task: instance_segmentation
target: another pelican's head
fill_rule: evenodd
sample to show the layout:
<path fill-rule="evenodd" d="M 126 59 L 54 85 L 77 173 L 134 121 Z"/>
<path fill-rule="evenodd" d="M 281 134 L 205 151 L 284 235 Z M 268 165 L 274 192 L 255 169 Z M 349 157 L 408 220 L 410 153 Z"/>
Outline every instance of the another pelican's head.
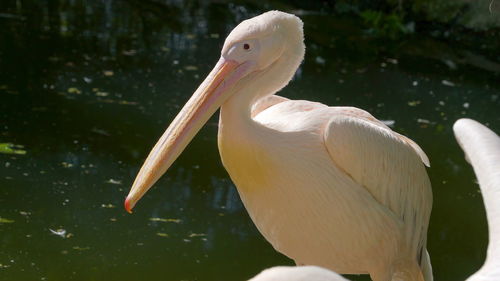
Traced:
<path fill-rule="evenodd" d="M 303 41 L 303 25 L 301 20 L 293 15 L 277 11 L 271 11 L 242 22 L 230 33 L 225 42 L 218 63 L 172 122 L 150 153 L 137 176 L 125 202 L 125 209 L 130 212 L 136 203 L 172 164 L 203 125 L 228 98 L 243 87 L 248 86 L 252 82 L 267 85 L 263 88 L 254 95 L 260 95 L 266 91 L 271 94 L 285 86 L 292 77 L 302 60 L 305 52 Z"/>

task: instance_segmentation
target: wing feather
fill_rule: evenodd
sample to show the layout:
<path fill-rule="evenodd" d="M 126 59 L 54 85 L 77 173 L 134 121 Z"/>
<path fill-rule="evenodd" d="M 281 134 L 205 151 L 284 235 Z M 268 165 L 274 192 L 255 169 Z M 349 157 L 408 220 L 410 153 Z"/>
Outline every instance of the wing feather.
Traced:
<path fill-rule="evenodd" d="M 403 221 L 407 241 L 411 251 L 419 258 L 425 248 L 427 231 L 432 204 L 432 194 L 430 182 L 423 164 L 422 164 L 424 152 L 411 140 L 365 118 L 360 118 L 350 114 L 336 114 L 330 120 L 324 130 L 324 143 L 333 161 L 347 174 L 355 181 L 367 189 L 379 203 L 387 208 Z"/>

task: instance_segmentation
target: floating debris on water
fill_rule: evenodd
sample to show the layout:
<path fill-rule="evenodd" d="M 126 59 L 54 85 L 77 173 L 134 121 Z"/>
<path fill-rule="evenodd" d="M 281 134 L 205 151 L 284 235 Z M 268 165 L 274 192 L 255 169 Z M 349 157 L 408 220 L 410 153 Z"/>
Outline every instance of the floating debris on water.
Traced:
<path fill-rule="evenodd" d="M 441 81 L 443 85 L 453 87 L 455 86 L 455 83 L 452 82 L 447 80 L 443 80 Z"/>
<path fill-rule="evenodd" d="M 164 237 L 169 237 L 169 235 L 165 233 L 161 233 L 160 232 L 156 233 L 157 236 Z"/>
<path fill-rule="evenodd" d="M 106 181 L 106 183 L 118 185 L 121 185 L 122 183 L 123 182 L 119 180 L 115 180 L 111 178 L 110 179 Z"/>
<path fill-rule="evenodd" d="M 114 75 L 114 72 L 111 70 L 104 70 L 103 73 L 105 76 L 109 77 Z"/>
<path fill-rule="evenodd" d="M 94 127 L 90 130 L 93 132 L 100 135 L 107 136 L 111 136 L 111 134 L 107 131 L 103 129 L 99 129 L 99 128 Z"/>
<path fill-rule="evenodd" d="M 31 212 L 23 211 L 19 211 L 19 215 L 20 214 L 27 217 L 31 215 Z"/>
<path fill-rule="evenodd" d="M 95 92 L 96 96 L 103 97 L 105 97 L 109 95 L 109 93 L 100 91 L 96 91 L 98 92 Z"/>
<path fill-rule="evenodd" d="M 395 120 L 382 120 L 380 121 L 386 125 L 386 126 L 393 127 L 395 124 Z"/>
<path fill-rule="evenodd" d="M 74 166 L 72 163 L 65 162 L 61 162 L 61 165 L 65 168 L 70 168 Z"/>
<path fill-rule="evenodd" d="M 90 247 L 83 247 L 77 246 L 73 246 L 72 249 L 80 251 L 85 251 L 90 249 Z"/>
<path fill-rule="evenodd" d="M 387 62 L 397 65 L 395 64 L 398 64 L 398 60 L 396 59 L 391 58 L 387 58 Z"/>
<path fill-rule="evenodd" d="M 149 218 L 150 221 L 157 222 L 169 222 L 176 223 L 180 223 L 183 221 L 180 219 L 164 218 L 155 217 Z"/>
<path fill-rule="evenodd" d="M 130 101 L 122 100 L 106 99 L 102 99 L 98 101 L 100 102 L 112 104 L 130 105 L 136 105 L 139 103 Z"/>
<path fill-rule="evenodd" d="M 318 55 L 315 59 L 315 62 L 318 64 L 323 65 L 327 62 L 326 61 L 323 57 L 319 56 Z"/>
<path fill-rule="evenodd" d="M 51 233 L 54 233 L 52 234 L 64 237 L 66 233 L 66 230 L 62 229 L 55 230 L 49 229 Z"/>
<path fill-rule="evenodd" d="M 16 221 L 0 217 L 0 224 L 7 223 L 13 223 Z"/>
<path fill-rule="evenodd" d="M 124 55 L 128 56 L 132 56 L 136 54 L 137 54 L 137 50 L 132 49 L 130 50 L 125 50 L 121 53 Z"/>
<path fill-rule="evenodd" d="M 418 118 L 417 121 L 418 123 L 425 124 L 431 124 L 431 122 L 429 120 L 425 119 Z"/>
<path fill-rule="evenodd" d="M 418 84 L 418 81 L 413 81 L 412 84 L 412 86 L 415 86 L 413 87 L 418 86 L 419 82 Z"/>
<path fill-rule="evenodd" d="M 0 143 L 0 154 L 9 154 L 24 155 L 26 154 L 26 150 L 23 150 L 24 146 L 10 143 Z"/>
<path fill-rule="evenodd" d="M 415 101 L 410 101 L 409 100 L 408 105 L 413 107 L 418 105 L 422 102 L 418 100 L 413 100 Z"/>
<path fill-rule="evenodd" d="M 134 102 L 122 100 L 118 102 L 118 104 L 127 105 L 136 105 L 139 103 L 135 102 Z"/>
<path fill-rule="evenodd" d="M 58 236 L 62 238 L 69 238 L 73 236 L 73 234 L 69 233 L 64 229 L 61 228 L 59 229 L 54 230 L 49 228 L 49 231 L 53 234 Z"/>
<path fill-rule="evenodd" d="M 471 106 L 470 105 L 468 102 L 465 102 L 463 105 L 464 108 L 467 109 Z"/>
<path fill-rule="evenodd" d="M 444 64 L 448 66 L 450 69 L 455 70 L 458 68 L 455 62 L 451 60 L 447 59 L 443 60 Z"/>
<path fill-rule="evenodd" d="M 220 35 L 216 33 L 212 33 L 211 35 L 210 33 L 210 37 L 214 39 L 218 39 L 220 36 Z"/>
<path fill-rule="evenodd" d="M 116 206 L 110 203 L 108 204 L 101 204 L 101 207 L 104 208 L 116 208 Z"/>
<path fill-rule="evenodd" d="M 195 237 L 204 237 L 207 235 L 203 233 L 191 233 L 189 236 L 190 238 Z"/>
<path fill-rule="evenodd" d="M 189 66 L 185 66 L 184 69 L 187 71 L 194 71 L 198 70 L 198 67 L 191 65 L 187 65 Z"/>
<path fill-rule="evenodd" d="M 81 90 L 77 89 L 79 88 L 73 87 L 71 87 L 67 89 L 67 92 L 71 94 L 80 94 L 82 93 Z"/>

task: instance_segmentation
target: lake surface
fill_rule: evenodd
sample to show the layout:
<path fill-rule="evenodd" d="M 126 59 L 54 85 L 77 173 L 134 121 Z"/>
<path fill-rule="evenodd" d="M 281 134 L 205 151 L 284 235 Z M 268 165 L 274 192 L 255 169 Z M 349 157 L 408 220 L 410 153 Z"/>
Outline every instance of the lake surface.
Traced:
<path fill-rule="evenodd" d="M 452 125 L 457 118 L 471 117 L 500 132 L 499 73 L 492 64 L 481 63 L 486 59 L 460 45 L 447 44 L 431 34 L 419 34 L 397 41 L 372 39 L 356 18 L 332 16 L 319 8 L 314 12 L 299 10 L 279 2 L 264 7 L 243 2 L 239 4 L 175 1 L 170 5 L 131 1 L 22 1 L 0 3 L 0 143 L 14 143 L 26 154 L 0 154 L 0 280 L 245 280 L 267 267 L 293 264 L 290 260 L 275 251 L 260 235 L 249 218 L 219 158 L 216 141 L 218 115 L 213 117 L 159 182 L 138 204 L 132 216 L 125 212 L 122 204 L 135 176 L 152 146 L 218 59 L 225 36 L 240 21 L 269 9 L 276 8 L 298 12 L 305 23 L 307 55 L 294 80 L 279 94 L 294 99 L 307 99 L 331 105 L 356 106 L 369 111 L 378 118 L 393 123 L 393 129 L 415 140 L 426 152 L 432 162 L 428 172 L 433 185 L 434 201 L 428 243 L 436 280 L 463 280 L 483 264 L 487 242 L 487 225 L 480 192 L 471 168 L 466 162 L 453 136 Z M 369 280 L 365 277 L 350 276 L 354 280 Z"/>

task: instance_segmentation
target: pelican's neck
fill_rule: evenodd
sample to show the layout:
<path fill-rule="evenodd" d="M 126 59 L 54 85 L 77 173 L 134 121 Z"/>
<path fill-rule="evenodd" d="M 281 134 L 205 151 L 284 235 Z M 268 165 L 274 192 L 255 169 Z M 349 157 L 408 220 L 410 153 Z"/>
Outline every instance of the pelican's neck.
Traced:
<path fill-rule="evenodd" d="M 455 123 L 454 128 L 456 137 L 473 167 L 479 182 L 485 206 L 488 223 L 489 233 L 489 242 L 486 260 L 482 268 L 468 279 L 468 281 L 477 280 L 500 280 L 500 137 L 483 125 L 471 119 L 461 119 Z"/>
<path fill-rule="evenodd" d="M 267 68 L 261 71 L 255 72 L 249 75 L 243 79 L 234 87 L 233 92 L 226 102 L 221 107 L 221 122 L 228 121 L 240 123 L 243 122 L 249 124 L 253 123 L 251 116 L 252 107 L 255 102 L 264 97 L 274 94 L 287 85 L 292 78 L 303 58 L 304 48 L 302 44 L 295 49 L 284 51 L 280 58 L 273 63 Z"/>
<path fill-rule="evenodd" d="M 222 123 L 226 120 L 231 120 L 238 121 L 238 123 L 244 122 L 249 124 L 253 121 L 251 117 L 251 109 L 254 103 L 258 100 L 258 96 L 264 95 L 267 93 L 261 93 L 262 89 L 253 89 L 252 81 L 245 81 L 251 85 L 246 85 L 235 90 L 233 94 L 228 99 L 221 107 L 220 116 Z M 259 93 L 255 92 L 259 90 Z"/>

